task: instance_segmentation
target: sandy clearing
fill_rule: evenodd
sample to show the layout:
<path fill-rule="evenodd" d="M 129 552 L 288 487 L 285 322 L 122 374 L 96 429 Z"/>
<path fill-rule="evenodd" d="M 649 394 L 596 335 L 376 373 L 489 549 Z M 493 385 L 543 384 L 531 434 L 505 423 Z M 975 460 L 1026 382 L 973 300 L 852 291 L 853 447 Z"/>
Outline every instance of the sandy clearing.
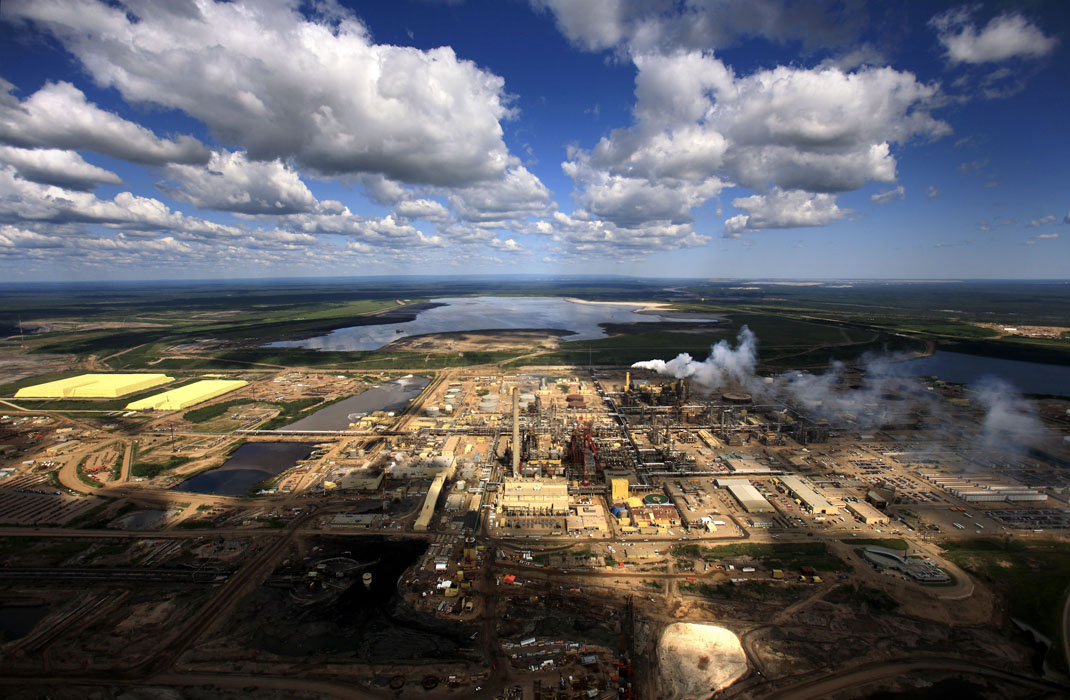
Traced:
<path fill-rule="evenodd" d="M 673 623 L 666 627 L 659 641 L 657 651 L 664 699 L 673 700 L 701 700 L 733 683 L 747 672 L 746 656 L 738 637 L 727 629 L 711 625 L 688 623 Z"/>

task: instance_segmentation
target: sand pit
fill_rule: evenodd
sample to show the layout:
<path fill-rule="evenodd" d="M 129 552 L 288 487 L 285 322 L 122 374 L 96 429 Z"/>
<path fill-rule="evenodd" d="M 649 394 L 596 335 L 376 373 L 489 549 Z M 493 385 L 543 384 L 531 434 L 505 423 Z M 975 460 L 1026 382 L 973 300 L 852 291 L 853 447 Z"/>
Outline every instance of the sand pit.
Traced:
<path fill-rule="evenodd" d="M 666 627 L 658 644 L 658 655 L 662 692 L 659 696 L 671 700 L 701 700 L 726 687 L 747 672 L 747 661 L 738 637 L 728 630 L 717 626 L 686 623 L 674 623 Z"/>

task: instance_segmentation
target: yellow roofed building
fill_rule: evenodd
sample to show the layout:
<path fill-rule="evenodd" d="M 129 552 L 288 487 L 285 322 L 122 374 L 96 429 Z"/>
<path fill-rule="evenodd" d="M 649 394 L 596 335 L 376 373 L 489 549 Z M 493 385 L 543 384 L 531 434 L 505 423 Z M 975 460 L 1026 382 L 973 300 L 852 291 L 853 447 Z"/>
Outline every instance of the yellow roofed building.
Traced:
<path fill-rule="evenodd" d="M 22 388 L 15 393 L 15 398 L 116 398 L 173 381 L 173 378 L 162 374 L 131 373 L 127 374 L 86 374 Z"/>
<path fill-rule="evenodd" d="M 201 380 L 192 384 L 136 401 L 127 405 L 126 410 L 180 410 L 203 402 L 246 386 L 248 382 L 241 380 Z"/>

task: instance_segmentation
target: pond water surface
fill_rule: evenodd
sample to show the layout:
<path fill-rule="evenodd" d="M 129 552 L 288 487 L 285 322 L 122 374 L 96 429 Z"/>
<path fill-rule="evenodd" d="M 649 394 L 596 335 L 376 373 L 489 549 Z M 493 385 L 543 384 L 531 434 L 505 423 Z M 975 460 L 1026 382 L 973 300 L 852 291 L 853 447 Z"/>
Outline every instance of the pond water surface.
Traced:
<path fill-rule="evenodd" d="M 245 496 L 252 487 L 285 471 L 310 455 L 315 443 L 291 442 L 276 443 L 263 442 L 243 444 L 220 466 L 198 474 L 183 482 L 173 490 L 177 491 L 227 496 Z"/>
<path fill-rule="evenodd" d="M 1054 394 L 1070 396 L 1070 366 L 1038 363 L 998 358 L 992 358 L 937 350 L 932 356 L 900 363 L 899 366 L 914 376 L 935 376 L 942 380 L 955 383 L 972 384 L 988 374 L 1004 379 L 1021 392 L 1035 394 Z"/>
<path fill-rule="evenodd" d="M 361 393 L 339 401 L 293 423 L 284 426 L 280 431 L 343 430 L 364 415 L 378 411 L 401 410 L 426 387 L 430 378 L 409 376 L 387 382 L 368 389 Z"/>
<path fill-rule="evenodd" d="M 339 329 L 325 335 L 302 340 L 271 342 L 270 347 L 296 347 L 329 351 L 364 351 L 375 350 L 403 337 L 435 333 L 486 330 L 551 329 L 570 332 L 563 340 L 587 340 L 607 337 L 600 323 L 638 323 L 705 320 L 714 323 L 718 319 L 681 318 L 679 314 L 637 313 L 642 305 L 628 305 L 580 303 L 552 297 L 475 297 L 470 298 L 438 298 L 430 301 L 443 305 L 421 311 L 414 320 L 398 323 L 357 326 Z"/>

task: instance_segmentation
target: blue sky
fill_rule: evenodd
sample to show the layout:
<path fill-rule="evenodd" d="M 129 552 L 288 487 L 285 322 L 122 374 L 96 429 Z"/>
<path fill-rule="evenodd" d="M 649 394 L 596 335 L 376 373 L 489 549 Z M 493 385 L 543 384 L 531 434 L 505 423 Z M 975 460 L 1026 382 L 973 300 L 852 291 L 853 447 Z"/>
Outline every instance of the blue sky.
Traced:
<path fill-rule="evenodd" d="M 6 280 L 165 279 L 329 275 L 539 273 L 707 277 L 868 278 L 1066 278 L 1070 259 L 1070 138 L 1067 134 L 1070 6 L 1060 0 L 1011 3 L 955 3 L 750 0 L 539 0 L 366 2 L 5 0 L 0 13 L 0 274 Z"/>

